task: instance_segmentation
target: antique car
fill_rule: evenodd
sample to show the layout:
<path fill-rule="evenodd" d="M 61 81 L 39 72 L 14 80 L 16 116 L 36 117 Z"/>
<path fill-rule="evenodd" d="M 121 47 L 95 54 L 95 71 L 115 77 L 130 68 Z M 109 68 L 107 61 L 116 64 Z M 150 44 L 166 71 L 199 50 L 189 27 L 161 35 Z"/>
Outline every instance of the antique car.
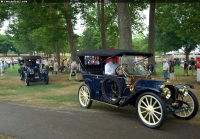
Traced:
<path fill-rule="evenodd" d="M 173 85 L 168 81 L 156 80 L 152 78 L 152 77 L 146 69 L 144 62 L 146 61 L 144 60 L 154 55 L 150 53 L 138 52 L 129 50 L 125 50 L 117 49 L 113 50 L 107 49 L 102 49 L 98 50 L 85 50 L 77 52 L 78 58 L 81 64 L 82 78 L 83 84 L 79 87 L 78 92 L 78 98 L 80 106 L 84 108 L 90 108 L 94 100 L 102 102 L 111 105 L 119 107 L 123 107 L 128 105 L 132 105 L 136 108 L 136 112 L 139 119 L 146 127 L 153 128 L 158 128 L 162 126 L 166 120 L 167 116 L 170 114 L 179 119 L 188 120 L 192 118 L 197 114 L 198 110 L 198 101 L 196 97 L 191 90 L 195 87 L 190 84 L 183 84 Z M 118 58 L 119 66 L 115 69 L 116 75 L 105 75 L 104 68 L 105 64 L 110 58 L 115 56 L 119 57 Z"/>
<path fill-rule="evenodd" d="M 48 84 L 49 82 L 49 77 L 48 72 L 49 72 L 47 68 L 41 69 L 40 68 L 40 63 L 41 57 L 39 56 L 22 56 L 18 58 L 18 60 L 20 68 L 18 70 L 19 76 L 20 74 L 20 79 L 23 80 L 24 80 L 26 86 L 29 86 L 31 81 L 32 82 L 44 81 L 45 84 Z"/>

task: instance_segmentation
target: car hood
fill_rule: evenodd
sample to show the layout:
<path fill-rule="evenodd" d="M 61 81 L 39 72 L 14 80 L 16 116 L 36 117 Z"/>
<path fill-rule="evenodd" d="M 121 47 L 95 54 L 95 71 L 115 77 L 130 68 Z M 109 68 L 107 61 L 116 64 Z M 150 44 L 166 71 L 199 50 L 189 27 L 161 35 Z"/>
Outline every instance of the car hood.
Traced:
<path fill-rule="evenodd" d="M 161 85 L 165 84 L 166 82 L 167 81 L 155 80 L 145 79 L 141 79 L 137 81 L 134 86 L 136 89 L 137 91 L 137 89 L 148 88 L 160 89 Z"/>

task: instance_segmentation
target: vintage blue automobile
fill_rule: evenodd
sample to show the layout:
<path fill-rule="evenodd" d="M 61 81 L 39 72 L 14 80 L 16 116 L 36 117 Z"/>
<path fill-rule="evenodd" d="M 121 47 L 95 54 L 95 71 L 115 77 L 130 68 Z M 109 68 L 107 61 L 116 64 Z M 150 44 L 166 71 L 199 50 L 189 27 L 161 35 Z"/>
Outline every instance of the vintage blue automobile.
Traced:
<path fill-rule="evenodd" d="M 25 85 L 28 86 L 29 86 L 31 81 L 32 82 L 44 81 L 45 84 L 48 84 L 49 82 L 49 76 L 48 74 L 49 70 L 47 66 L 47 68 L 45 67 L 44 69 L 40 69 L 40 63 L 41 57 L 39 56 L 22 56 L 18 58 L 19 63 L 20 67 L 18 70 L 19 76 L 20 74 L 20 79 L 25 81 Z"/>
<path fill-rule="evenodd" d="M 78 91 L 78 98 L 80 105 L 84 108 L 89 108 L 92 104 L 93 100 L 103 102 L 115 106 L 119 107 L 123 107 L 129 105 L 133 105 L 136 109 L 137 114 L 141 122 L 146 126 L 150 128 L 157 128 L 161 127 L 164 123 L 167 117 L 167 115 L 171 114 L 177 118 L 185 120 L 188 120 L 192 118 L 197 114 L 199 105 L 196 97 L 191 90 L 195 86 L 188 84 L 184 84 L 172 85 L 169 81 L 155 80 L 151 77 L 149 73 L 146 69 L 144 64 L 144 60 L 154 55 L 150 53 L 138 52 L 127 50 L 122 50 L 118 49 L 114 50 L 106 49 L 101 49 L 99 50 L 87 50 L 79 51 L 77 54 L 81 65 L 83 81 L 84 82 L 80 87 Z M 109 75 L 104 75 L 104 67 L 106 62 L 109 58 L 114 56 L 118 56 L 119 60 L 119 66 L 115 70 L 117 76 Z"/>

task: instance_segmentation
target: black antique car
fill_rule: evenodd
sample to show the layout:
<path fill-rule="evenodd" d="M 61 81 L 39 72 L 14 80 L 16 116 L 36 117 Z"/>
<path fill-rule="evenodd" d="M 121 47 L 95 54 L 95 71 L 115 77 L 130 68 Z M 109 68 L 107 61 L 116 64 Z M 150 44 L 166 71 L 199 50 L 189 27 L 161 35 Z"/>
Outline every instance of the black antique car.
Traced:
<path fill-rule="evenodd" d="M 99 50 L 84 50 L 77 53 L 81 65 L 83 81 L 84 82 L 80 87 L 78 91 L 78 98 L 80 105 L 84 108 L 89 108 L 92 104 L 93 100 L 103 102 L 115 106 L 119 107 L 123 107 L 129 105 L 133 105 L 136 109 L 137 114 L 141 122 L 146 126 L 150 128 L 157 128 L 161 127 L 164 123 L 168 115 L 171 114 L 179 119 L 188 120 L 192 118 L 197 114 L 199 105 L 196 97 L 191 90 L 195 87 L 190 84 L 183 84 L 173 85 L 168 81 L 154 80 L 146 69 L 143 61 L 149 57 L 154 56 L 150 53 L 138 52 L 127 50 L 122 50 L 118 49 L 114 50 L 106 49 L 101 49 Z M 119 62 L 119 66 L 115 70 L 117 76 L 109 75 L 104 75 L 104 68 L 106 61 L 110 58 L 118 55 Z"/>
<path fill-rule="evenodd" d="M 20 67 L 18 70 L 19 76 L 20 74 L 20 79 L 25 81 L 25 85 L 28 86 L 29 86 L 31 81 L 32 82 L 44 81 L 45 84 L 48 84 L 49 82 L 49 77 L 48 72 L 49 72 L 47 68 L 41 69 L 40 68 L 40 63 L 41 57 L 39 56 L 22 56 L 18 58 L 18 60 Z"/>

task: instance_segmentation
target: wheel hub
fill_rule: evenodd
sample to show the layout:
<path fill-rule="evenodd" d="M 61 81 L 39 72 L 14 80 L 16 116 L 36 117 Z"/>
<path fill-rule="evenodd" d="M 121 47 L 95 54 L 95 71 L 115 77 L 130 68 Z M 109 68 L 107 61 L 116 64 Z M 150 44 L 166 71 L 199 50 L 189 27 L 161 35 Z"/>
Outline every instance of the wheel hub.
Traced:
<path fill-rule="evenodd" d="M 146 111 L 147 113 L 152 114 L 154 113 L 154 108 L 153 107 L 149 105 L 148 107 L 147 105 Z"/>

